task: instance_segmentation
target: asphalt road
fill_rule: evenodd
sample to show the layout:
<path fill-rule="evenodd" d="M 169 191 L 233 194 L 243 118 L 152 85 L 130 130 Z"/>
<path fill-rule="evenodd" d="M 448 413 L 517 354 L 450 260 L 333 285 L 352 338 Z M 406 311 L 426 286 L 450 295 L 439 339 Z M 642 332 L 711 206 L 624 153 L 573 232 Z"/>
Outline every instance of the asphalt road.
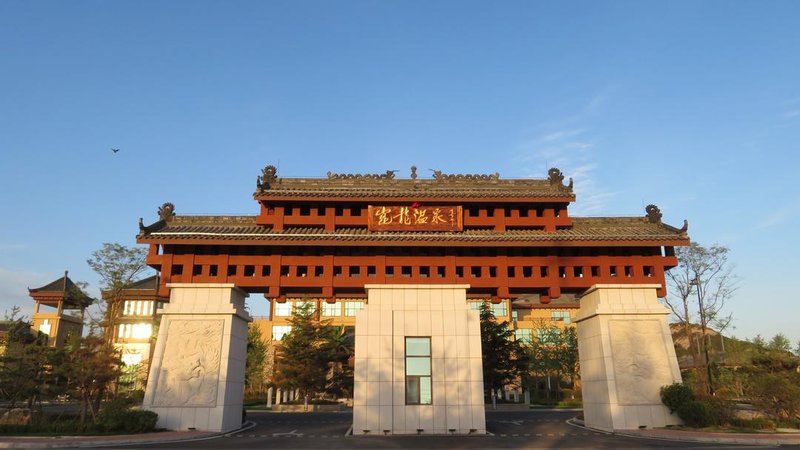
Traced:
<path fill-rule="evenodd" d="M 595 432 L 569 425 L 565 422 L 577 413 L 568 411 L 533 411 L 497 412 L 487 411 L 487 429 L 494 435 L 484 436 L 345 436 L 352 422 L 352 412 L 330 413 L 286 413 L 254 412 L 248 414 L 248 419 L 256 423 L 255 427 L 247 431 L 209 440 L 124 448 L 242 449 L 391 449 L 402 448 L 425 449 L 539 449 L 554 448 L 585 449 L 639 449 L 684 448 L 733 449 L 770 447 L 710 445 L 630 438 Z"/>

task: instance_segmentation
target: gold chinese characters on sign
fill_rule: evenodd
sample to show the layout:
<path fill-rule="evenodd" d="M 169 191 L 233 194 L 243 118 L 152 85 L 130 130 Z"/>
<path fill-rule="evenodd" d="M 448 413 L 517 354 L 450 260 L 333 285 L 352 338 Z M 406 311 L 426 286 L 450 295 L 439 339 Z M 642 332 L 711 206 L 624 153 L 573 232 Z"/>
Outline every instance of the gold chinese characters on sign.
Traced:
<path fill-rule="evenodd" d="M 394 205 L 390 206 L 368 206 L 369 222 L 369 230 L 374 231 L 462 231 L 462 206 L 405 206 Z"/>

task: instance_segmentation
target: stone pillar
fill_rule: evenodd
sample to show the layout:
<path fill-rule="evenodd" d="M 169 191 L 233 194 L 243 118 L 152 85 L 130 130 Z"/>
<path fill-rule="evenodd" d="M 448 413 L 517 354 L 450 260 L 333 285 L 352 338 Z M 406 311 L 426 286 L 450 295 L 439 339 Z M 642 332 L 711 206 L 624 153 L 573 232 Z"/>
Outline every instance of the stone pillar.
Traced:
<path fill-rule="evenodd" d="M 281 404 L 283 399 L 282 398 L 283 392 L 281 388 L 278 388 L 276 394 L 276 405 L 280 405 Z"/>
<path fill-rule="evenodd" d="M 272 406 L 273 398 L 273 393 L 274 389 L 273 387 L 269 387 L 267 393 L 267 403 L 266 407 L 269 408 L 273 407 Z"/>
<path fill-rule="evenodd" d="M 158 427 L 173 430 L 231 431 L 241 427 L 242 417 L 248 321 L 252 320 L 244 308 L 244 302 L 248 294 L 232 284 L 177 283 L 166 285 L 171 289 L 170 301 L 161 312 L 162 317 L 142 408 L 158 413 Z"/>
<path fill-rule="evenodd" d="M 478 311 L 470 310 L 466 302 L 466 285 L 367 285 L 368 305 L 356 314 L 353 426 L 353 435 L 416 434 L 486 434 L 479 317 Z M 430 337 L 431 367 L 431 404 L 406 406 L 405 337 Z"/>
<path fill-rule="evenodd" d="M 587 426 L 607 431 L 657 427 L 681 423 L 661 402 L 659 392 L 662 386 L 682 381 L 669 327 L 666 320 L 670 312 L 659 303 L 656 296 L 657 284 L 649 285 L 594 285 L 580 299 L 581 306 L 576 319 L 583 397 L 584 417 Z"/>
<path fill-rule="evenodd" d="M 524 392 L 524 402 L 526 405 L 530 405 L 530 391 L 527 389 L 525 389 Z"/>

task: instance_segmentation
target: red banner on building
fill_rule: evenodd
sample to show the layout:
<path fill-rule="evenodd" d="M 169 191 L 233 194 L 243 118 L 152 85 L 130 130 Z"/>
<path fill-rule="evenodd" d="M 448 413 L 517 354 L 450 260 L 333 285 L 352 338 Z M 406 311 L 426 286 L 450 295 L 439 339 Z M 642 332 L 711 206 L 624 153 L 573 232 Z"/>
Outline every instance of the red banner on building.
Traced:
<path fill-rule="evenodd" d="M 462 206 L 403 206 L 394 205 L 390 206 L 368 206 L 369 218 L 368 223 L 370 231 L 463 231 Z"/>

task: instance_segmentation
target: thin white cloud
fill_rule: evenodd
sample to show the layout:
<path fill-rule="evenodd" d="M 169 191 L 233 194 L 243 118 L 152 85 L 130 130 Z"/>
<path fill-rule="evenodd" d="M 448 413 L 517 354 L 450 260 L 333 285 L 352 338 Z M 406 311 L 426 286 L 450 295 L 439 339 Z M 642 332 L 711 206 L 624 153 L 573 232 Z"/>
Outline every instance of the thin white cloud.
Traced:
<path fill-rule="evenodd" d="M 554 120 L 536 127 L 537 133 L 517 145 L 516 152 L 518 161 L 526 166 L 527 176 L 538 178 L 546 176 L 546 171 L 551 167 L 558 167 L 567 178 L 573 178 L 577 201 L 571 206 L 571 213 L 579 215 L 599 214 L 617 193 L 603 189 L 594 177 L 599 166 L 596 148 L 601 139 L 586 126 L 585 122 L 599 110 L 616 88 L 608 88 L 594 95 L 574 115 Z"/>
<path fill-rule="evenodd" d="M 797 202 L 793 204 L 788 205 L 769 214 L 755 226 L 758 228 L 769 228 L 784 225 L 786 224 L 796 217 L 800 209 L 797 204 Z"/>

